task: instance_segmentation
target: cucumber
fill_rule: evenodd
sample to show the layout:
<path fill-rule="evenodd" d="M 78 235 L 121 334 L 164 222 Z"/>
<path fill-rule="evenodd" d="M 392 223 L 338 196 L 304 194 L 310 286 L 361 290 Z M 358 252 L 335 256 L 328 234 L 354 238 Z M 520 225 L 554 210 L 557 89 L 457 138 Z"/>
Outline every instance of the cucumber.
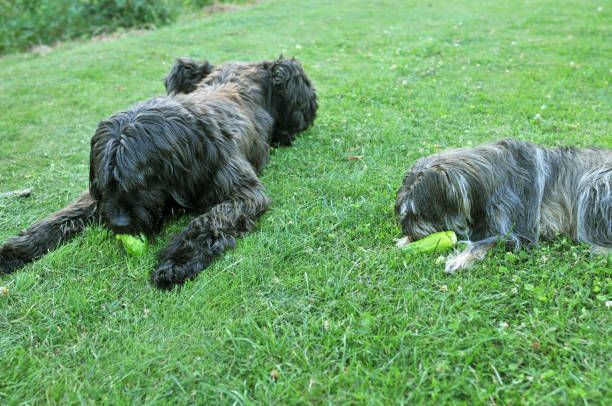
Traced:
<path fill-rule="evenodd" d="M 453 248 L 457 243 L 457 237 L 454 231 L 444 231 L 431 234 L 419 240 L 410 243 L 405 246 L 404 249 L 412 253 L 422 253 L 441 252 Z"/>
<path fill-rule="evenodd" d="M 117 234 L 115 238 L 121 242 L 126 252 L 130 255 L 135 256 L 139 256 L 143 255 L 146 250 L 147 246 L 147 241 L 145 236 L 141 235 L 135 236 L 127 234 Z"/>

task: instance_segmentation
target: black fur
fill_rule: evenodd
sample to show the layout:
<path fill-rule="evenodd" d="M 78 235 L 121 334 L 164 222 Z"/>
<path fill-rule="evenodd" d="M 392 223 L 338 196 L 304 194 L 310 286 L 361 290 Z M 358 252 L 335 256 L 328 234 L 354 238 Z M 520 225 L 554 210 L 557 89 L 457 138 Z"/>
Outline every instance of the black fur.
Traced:
<path fill-rule="evenodd" d="M 200 62 L 190 58 L 178 58 L 172 68 L 170 72 L 164 79 L 165 87 L 168 95 L 173 95 L 179 93 L 189 93 L 195 90 L 198 84 L 204 77 L 212 72 L 213 67 L 207 60 Z"/>
<path fill-rule="evenodd" d="M 273 111 L 277 113 L 272 141 L 273 145 L 289 146 L 297 134 L 307 128 L 314 120 L 317 108 L 317 100 L 314 94 L 314 88 L 309 78 L 301 73 L 301 66 L 293 60 L 280 59 L 271 66 L 272 86 L 272 97 Z"/>
<path fill-rule="evenodd" d="M 237 237 L 253 228 L 256 220 L 269 206 L 270 201 L 258 176 L 268 160 L 271 144 L 289 145 L 298 133 L 308 128 L 314 121 L 317 108 L 316 94 L 312 84 L 297 61 L 290 59 L 252 63 L 227 63 L 213 68 L 209 64 L 179 58 L 165 81 L 169 96 L 151 99 L 110 117 L 100 123 L 91 141 L 89 190 L 74 204 L 29 228 L 19 236 L 10 239 L 0 247 L 0 272 L 9 272 L 41 256 L 84 229 L 88 223 L 99 221 L 116 233 L 155 235 L 173 213 L 188 211 L 198 216 L 159 253 L 158 264 L 150 279 L 159 288 L 169 288 L 197 275 L 226 249 L 233 247 Z"/>

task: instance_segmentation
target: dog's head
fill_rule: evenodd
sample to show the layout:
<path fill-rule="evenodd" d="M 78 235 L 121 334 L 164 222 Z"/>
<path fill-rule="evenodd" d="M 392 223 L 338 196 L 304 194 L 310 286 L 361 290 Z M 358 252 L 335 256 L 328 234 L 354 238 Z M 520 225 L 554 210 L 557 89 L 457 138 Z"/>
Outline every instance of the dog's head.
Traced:
<path fill-rule="evenodd" d="M 411 240 L 420 239 L 434 232 L 451 230 L 462 236 L 469 237 L 470 207 L 469 186 L 465 180 L 459 172 L 448 171 L 438 166 L 419 168 L 418 164 L 406 174 L 398 192 L 395 209 L 403 234 Z"/>
<path fill-rule="evenodd" d="M 153 234 L 160 230 L 167 210 L 177 204 L 186 208 L 197 197 L 188 195 L 199 188 L 188 183 L 195 178 L 194 171 L 202 174 L 214 170 L 215 160 L 207 158 L 214 153 L 211 146 L 193 141 L 195 128 L 200 124 L 186 109 L 170 98 L 156 98 L 138 105 L 129 110 L 114 115 L 100 123 L 91 141 L 90 164 L 90 193 L 97 202 L 104 223 L 114 232 L 134 234 L 138 233 Z M 208 165 L 203 167 L 203 161 Z"/>
<path fill-rule="evenodd" d="M 318 106 L 316 93 L 312 83 L 297 60 L 293 59 L 286 59 L 281 57 L 268 66 L 270 74 L 272 91 L 272 102 L 276 118 L 275 128 L 271 140 L 273 145 L 290 145 L 298 133 L 305 130 L 314 122 Z"/>

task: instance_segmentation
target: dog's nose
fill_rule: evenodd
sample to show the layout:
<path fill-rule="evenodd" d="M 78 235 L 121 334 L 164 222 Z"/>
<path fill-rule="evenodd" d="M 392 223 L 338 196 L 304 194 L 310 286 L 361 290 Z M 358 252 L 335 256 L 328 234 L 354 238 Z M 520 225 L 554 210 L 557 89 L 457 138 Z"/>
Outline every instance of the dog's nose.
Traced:
<path fill-rule="evenodd" d="M 130 224 L 130 221 L 128 216 L 122 214 L 120 215 L 114 216 L 110 221 L 110 226 L 115 230 L 120 230 L 128 228 Z"/>

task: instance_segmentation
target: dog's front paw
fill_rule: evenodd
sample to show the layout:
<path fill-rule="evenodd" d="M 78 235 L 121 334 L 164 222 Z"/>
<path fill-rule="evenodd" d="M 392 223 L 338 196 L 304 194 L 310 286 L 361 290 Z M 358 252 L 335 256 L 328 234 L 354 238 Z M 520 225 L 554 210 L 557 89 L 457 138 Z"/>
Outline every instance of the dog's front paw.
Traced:
<path fill-rule="evenodd" d="M 454 256 L 448 258 L 446 262 L 445 268 L 445 272 L 449 274 L 454 274 L 456 271 L 470 268 L 474 261 L 479 258 L 475 256 L 466 250 Z"/>
<path fill-rule="evenodd" d="M 164 262 L 166 263 L 159 264 L 151 275 L 151 281 L 156 288 L 167 290 L 172 289 L 176 285 L 183 284 L 188 277 L 186 272 L 185 265 L 178 265 L 171 262 Z"/>
<path fill-rule="evenodd" d="M 411 241 L 408 236 L 404 236 L 403 238 L 396 240 L 396 247 L 400 248 L 404 247 L 410 243 Z"/>
<path fill-rule="evenodd" d="M 159 264 L 151 275 L 151 281 L 153 285 L 160 289 L 169 290 L 178 285 L 182 285 L 186 280 L 191 279 L 198 275 L 206 266 L 206 264 L 199 261 L 183 263 L 178 263 L 171 260 L 164 261 Z"/>
<path fill-rule="evenodd" d="M 172 266 L 169 264 L 160 264 L 151 274 L 151 283 L 156 287 L 160 289 L 169 290 L 177 284 L 175 275 Z"/>

